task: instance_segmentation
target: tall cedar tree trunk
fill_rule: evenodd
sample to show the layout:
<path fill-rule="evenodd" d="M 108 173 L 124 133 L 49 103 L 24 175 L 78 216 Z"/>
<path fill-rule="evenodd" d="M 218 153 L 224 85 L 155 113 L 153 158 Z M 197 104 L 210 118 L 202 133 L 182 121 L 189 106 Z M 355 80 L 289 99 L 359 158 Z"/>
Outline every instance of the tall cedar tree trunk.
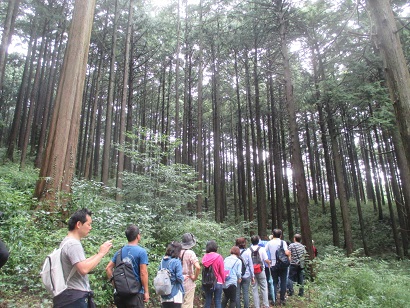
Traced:
<path fill-rule="evenodd" d="M 180 62 L 179 58 L 180 50 L 180 35 L 181 37 L 180 30 L 181 26 L 180 19 L 180 0 L 177 0 L 177 29 L 176 40 L 177 40 L 176 44 L 175 59 L 176 63 L 175 70 L 175 138 L 178 139 L 180 138 L 180 130 L 179 115 L 180 111 L 179 94 L 179 76 Z M 175 163 L 181 163 L 181 147 L 177 146 L 175 149 Z"/>
<path fill-rule="evenodd" d="M 120 122 L 119 139 L 119 146 L 125 146 L 125 141 L 126 125 L 127 117 L 126 112 L 127 108 L 128 88 L 130 87 L 129 82 L 129 67 L 130 55 L 131 35 L 134 1 L 136 0 L 130 0 L 127 27 L 125 47 L 124 69 L 122 94 L 121 107 Z M 122 179 L 124 168 L 124 151 L 120 149 L 118 153 L 118 162 L 116 178 L 116 186 L 118 189 L 122 189 Z M 118 192 L 115 199 L 121 200 L 121 196 Z"/>
<path fill-rule="evenodd" d="M 234 60 L 235 76 L 236 99 L 237 105 L 237 158 L 238 184 L 239 206 L 239 215 L 244 215 L 243 218 L 246 222 L 248 219 L 248 213 L 246 199 L 247 201 L 246 194 L 247 196 L 246 187 L 246 180 L 244 158 L 243 132 L 242 121 L 243 123 L 240 93 L 238 63 L 237 53 L 235 50 L 235 62 Z"/>
<path fill-rule="evenodd" d="M 249 122 L 248 129 L 250 126 L 250 131 L 246 137 L 251 138 L 251 144 L 248 143 L 248 146 L 252 146 L 252 151 L 250 152 L 252 155 L 252 159 L 253 165 L 249 165 L 250 171 L 249 169 L 250 175 L 248 185 L 248 193 L 252 195 L 253 193 L 253 189 L 252 178 L 256 178 L 256 183 L 258 179 L 257 176 L 257 154 L 255 138 L 255 126 L 252 105 L 251 83 L 250 80 L 251 79 L 249 71 L 249 60 L 246 52 L 245 65 L 245 73 L 246 93 L 246 97 L 248 109 L 248 124 Z M 249 205 L 249 221 L 253 221 L 254 217 L 254 210 L 253 206 Z M 255 176 L 252 177 L 252 171 Z M 254 190 L 257 191 L 257 189 Z"/>
<path fill-rule="evenodd" d="M 47 145 L 38 181 L 35 190 L 35 196 L 41 200 L 47 200 L 51 201 L 51 206 L 57 206 L 60 192 L 69 192 L 71 188 L 72 177 L 73 178 L 78 139 L 80 114 L 86 69 L 91 32 L 95 6 L 95 0 L 84 1 L 80 0 L 76 0 L 74 7 L 73 17 L 60 79 Z"/>
<path fill-rule="evenodd" d="M 399 32 L 397 28 L 395 19 L 391 5 L 391 1 L 383 0 L 367 0 L 366 2 L 372 18 L 376 33 L 373 37 L 380 51 L 384 64 L 384 68 L 391 99 L 395 110 L 397 121 L 406 155 L 408 165 L 410 165 L 410 75 L 405 57 L 403 51 L 399 36 Z"/>
<path fill-rule="evenodd" d="M 381 147 L 383 146 L 382 141 L 379 141 L 378 146 L 379 155 L 381 171 L 382 171 L 384 185 L 386 193 L 387 199 L 392 230 L 396 251 L 396 255 L 402 259 L 403 255 L 400 248 L 396 218 L 394 213 L 392 201 L 390 189 L 390 184 L 389 178 L 391 179 L 391 175 L 388 176 L 386 168 L 385 156 L 380 153 L 387 153 L 386 148 Z M 388 146 L 387 142 L 384 146 Z"/>
<path fill-rule="evenodd" d="M 272 230 L 279 225 L 279 218 L 282 219 L 282 216 L 278 214 L 283 212 L 284 205 L 283 200 L 283 172 L 280 147 L 281 148 L 279 135 L 278 122 L 279 112 L 275 105 L 274 94 L 274 89 L 273 80 L 272 76 L 269 76 L 269 83 L 270 101 L 272 120 L 272 155 L 274 163 L 275 175 L 275 179 L 276 187 L 275 194 L 272 194 L 272 199 L 276 199 L 274 205 L 276 206 L 272 206 Z M 288 220 L 289 224 L 289 234 L 293 232 L 293 223 L 292 219 Z"/>
<path fill-rule="evenodd" d="M 382 154 L 382 150 L 380 146 L 379 133 L 378 129 L 375 124 L 374 126 L 373 124 L 373 130 L 376 141 L 374 145 L 373 146 L 377 147 L 379 155 L 377 157 L 379 161 L 379 166 L 381 168 L 384 163 Z M 382 221 L 384 216 L 383 214 L 383 210 L 382 203 L 384 206 L 384 199 L 381 195 L 380 198 L 381 202 L 378 202 L 378 210 L 379 220 Z M 380 196 L 383 190 L 381 181 L 382 182 L 378 173 L 380 168 L 375 169 L 377 173 L 378 182 L 380 186 L 379 191 Z"/>
<path fill-rule="evenodd" d="M 196 214 L 199 219 L 202 215 L 203 203 L 203 174 L 204 170 L 203 165 L 203 113 L 203 51 L 202 12 L 202 0 L 201 0 L 199 6 L 200 13 L 199 20 L 199 40 L 198 63 L 198 83 L 197 87 L 198 91 L 197 112 L 197 143 L 196 148 L 197 164 L 197 178 L 198 186 L 197 188 L 199 192 L 196 198 Z"/>
<path fill-rule="evenodd" d="M 307 112 L 305 112 L 304 117 L 305 122 L 306 138 L 306 145 L 308 150 L 308 154 L 310 173 L 310 181 L 312 186 L 311 190 L 311 194 L 314 201 L 317 206 L 318 202 L 317 187 L 317 182 L 315 163 L 315 158 L 312 147 L 312 144 L 308 119 Z"/>
<path fill-rule="evenodd" d="M 134 26 L 132 23 L 130 31 L 131 35 L 130 40 L 129 59 L 128 64 L 129 68 L 128 73 L 128 87 L 126 95 L 127 95 L 127 102 L 126 123 L 126 127 L 125 131 L 133 133 L 133 119 L 134 115 L 133 110 L 133 93 L 134 73 L 133 75 L 134 69 L 134 62 L 136 62 L 138 58 L 134 57 L 134 53 L 135 45 L 133 33 L 134 33 Z M 133 168 L 132 165 L 132 161 L 130 155 L 124 153 L 124 170 L 131 172 Z M 127 134 L 125 137 L 125 144 L 133 149 L 135 148 L 135 144 L 132 142 L 132 138 Z M 142 140 L 146 140 L 144 134 L 142 134 Z M 145 149 L 140 152 L 145 153 Z M 143 95 L 146 96 L 145 90 Z M 141 145 L 145 144 L 141 141 Z"/>
<path fill-rule="evenodd" d="M 31 92 L 31 87 L 33 80 L 35 61 L 31 61 L 30 64 L 28 80 L 28 84 L 23 95 L 23 105 L 21 118 L 20 123 L 18 141 L 18 149 L 21 150 L 23 146 L 25 130 L 26 125 L 28 108 L 29 104 L 29 96 Z M 37 35 L 36 35 L 31 55 L 31 60 L 35 59 L 37 53 L 38 43 L 38 39 Z M 33 19 L 36 20 L 36 18 Z"/>
<path fill-rule="evenodd" d="M 84 179 L 91 179 L 92 171 L 92 159 L 94 150 L 94 146 L 96 142 L 95 137 L 96 129 L 95 131 L 97 114 L 99 95 L 100 95 L 99 91 L 101 81 L 102 73 L 102 51 L 99 56 L 98 63 L 97 71 L 95 72 L 97 75 L 95 84 L 93 92 L 94 94 L 91 101 L 90 123 L 89 130 L 87 135 L 88 137 L 86 149 L 86 154 L 84 172 Z"/>
<path fill-rule="evenodd" d="M 248 221 L 253 221 L 253 196 L 252 191 L 253 193 L 252 178 L 251 156 L 251 150 L 249 126 L 250 126 L 249 122 L 250 122 L 249 116 L 247 111 L 246 118 L 245 136 L 246 160 L 245 158 L 246 166 L 246 180 L 247 196 L 248 204 L 247 202 L 248 211 L 247 215 L 248 217 Z"/>
<path fill-rule="evenodd" d="M 223 222 L 222 203 L 222 194 L 221 161 L 221 152 L 220 148 L 221 146 L 220 125 L 221 127 L 220 118 L 220 112 L 219 110 L 221 105 L 219 90 L 219 70 L 218 57 L 216 49 L 219 48 L 213 43 L 211 44 L 212 58 L 212 83 L 213 93 L 212 97 L 213 115 L 214 149 L 213 153 L 214 155 L 214 185 L 215 219 L 216 222 Z"/>
<path fill-rule="evenodd" d="M 39 91 L 42 62 L 42 57 L 43 53 L 46 48 L 46 42 L 45 35 L 47 27 L 45 22 L 43 30 L 42 37 L 43 38 L 38 56 L 36 72 L 33 85 L 31 90 L 30 97 L 30 105 L 24 132 L 23 137 L 23 141 L 21 150 L 20 165 L 20 170 L 23 170 L 25 167 L 26 158 L 27 154 L 28 146 L 30 140 L 30 136 L 33 129 L 32 123 L 33 123 L 35 109 L 38 103 L 39 99 L 40 91 Z"/>
<path fill-rule="evenodd" d="M 405 205 L 406 203 L 406 193 L 409 194 L 405 190 L 408 185 L 405 181 L 407 179 L 402 180 L 401 173 L 399 165 L 399 155 L 404 156 L 404 153 L 399 154 L 399 151 L 404 151 L 402 146 L 400 150 L 395 143 L 395 138 L 398 138 L 400 141 L 400 136 L 392 136 L 392 143 L 395 151 L 394 152 L 396 155 L 396 161 L 392 158 L 388 159 L 389 164 L 390 172 L 392 176 L 392 187 L 394 199 L 397 209 L 397 215 L 399 218 L 399 230 L 401 235 L 403 247 L 403 255 L 408 257 L 409 244 L 408 229 L 407 222 L 408 212 Z M 390 145 L 385 141 L 387 145 L 385 150 L 390 151 Z M 393 129 L 397 132 L 392 134 L 399 135 L 397 129 Z M 387 132 L 382 135 L 386 135 L 385 140 L 387 139 Z M 399 185 L 399 178 L 401 181 L 401 188 Z M 393 156 L 392 154 L 388 154 L 389 156 Z"/>
<path fill-rule="evenodd" d="M 23 105 L 25 101 L 25 94 L 27 91 L 29 85 L 30 69 L 30 63 L 35 62 L 30 60 L 34 57 L 35 52 L 35 48 L 33 48 L 34 38 L 36 35 L 36 28 L 34 25 L 31 30 L 30 40 L 28 44 L 28 49 L 25 64 L 23 71 L 22 80 L 19 88 L 13 120 L 8 140 L 8 146 L 6 154 L 7 159 L 14 162 L 14 151 L 21 125 L 23 125 L 22 118 L 23 109 Z"/>
<path fill-rule="evenodd" d="M 369 256 L 369 251 L 367 243 L 367 235 L 365 229 L 365 224 L 362 211 L 358 179 L 358 169 L 355 164 L 354 158 L 354 154 L 357 150 L 354 141 L 354 136 L 352 132 L 353 130 L 353 124 L 351 123 L 351 119 L 348 115 L 343 118 L 347 119 L 347 125 L 348 127 L 346 137 L 349 161 L 351 166 L 351 171 L 350 173 L 352 177 L 353 185 L 353 190 L 355 198 L 358 215 L 358 217 L 363 246 L 364 252 L 366 256 Z"/>
<path fill-rule="evenodd" d="M 399 174 L 401 182 L 402 187 L 402 191 L 404 202 L 402 209 L 403 209 L 402 213 L 404 218 L 402 231 L 406 232 L 407 238 L 408 243 L 410 240 L 410 170 L 406 158 L 404 151 L 405 151 L 398 130 L 393 128 L 391 131 L 392 139 L 394 144 L 397 161 L 397 165 L 399 170 L 400 170 Z M 404 255 L 408 256 L 408 245 L 404 250 Z M 405 240 L 403 237 L 403 247 Z"/>
<path fill-rule="evenodd" d="M 322 213 L 324 214 L 326 213 L 325 206 L 326 201 L 325 198 L 323 178 L 322 176 L 323 172 L 321 172 L 321 156 L 319 152 L 318 139 L 319 136 L 315 133 L 313 135 L 313 145 L 315 161 L 314 163 L 315 165 L 316 174 L 317 180 L 316 178 L 318 193 L 318 198 L 320 199 L 322 207 Z M 313 123 L 313 131 L 315 132 L 320 131 L 319 130 L 317 126 L 317 123 Z M 310 118 L 313 122 L 313 118 L 317 115 L 314 113 L 312 113 Z"/>
<path fill-rule="evenodd" d="M 0 91 L 4 90 L 3 89 L 3 84 L 4 80 L 6 63 L 7 53 L 8 46 L 10 45 L 13 33 L 14 27 L 15 22 L 19 7 L 20 0 L 9 0 L 7 10 L 6 17 L 4 22 L 3 29 L 2 38 L 0 46 Z M 3 100 L 1 92 L 0 95 L 0 111 L 3 107 Z"/>
<path fill-rule="evenodd" d="M 266 162 L 267 166 L 267 170 L 269 183 L 268 190 L 268 198 L 270 209 L 271 224 L 267 226 L 269 231 L 274 229 L 273 218 L 276 211 L 275 187 L 275 182 L 274 178 L 275 174 L 274 169 L 274 160 L 272 155 L 274 146 L 273 139 L 272 116 L 268 114 L 267 118 L 268 140 L 269 160 Z M 270 95 L 268 93 L 267 102 L 270 102 Z M 267 89 L 270 87 L 268 82 Z M 270 111 L 271 115 L 273 113 Z M 269 91 L 266 92 L 269 93 Z"/>
<path fill-rule="evenodd" d="M 331 152 L 327 137 L 326 121 L 325 117 L 323 104 L 321 101 L 321 94 L 319 88 L 319 82 L 326 77 L 325 76 L 324 68 L 318 45 L 316 40 L 313 41 L 311 49 L 313 70 L 314 74 L 315 94 L 317 102 L 317 107 L 319 118 L 319 123 L 325 163 L 326 176 L 329 190 L 329 203 L 331 219 L 333 240 L 333 245 L 339 248 L 340 244 L 339 228 L 338 225 L 336 207 L 336 195 L 335 182 L 333 172 L 333 165 L 330 156 L 330 152 Z"/>
<path fill-rule="evenodd" d="M 114 13 L 113 29 L 111 43 L 110 66 L 108 86 L 108 94 L 106 111 L 105 124 L 104 142 L 102 158 L 101 177 L 102 182 L 107 185 L 109 176 L 110 164 L 111 143 L 112 137 L 112 122 L 114 95 L 115 73 L 116 54 L 117 40 L 117 31 L 119 14 L 118 9 L 118 0 L 115 0 Z"/>
<path fill-rule="evenodd" d="M 284 10 L 279 13 L 280 34 L 281 42 L 281 50 L 283 59 L 284 71 L 285 92 L 286 94 L 287 108 L 289 116 L 289 131 L 292 150 L 292 159 L 291 157 L 292 166 L 296 187 L 297 199 L 302 237 L 307 249 L 309 256 L 313 258 L 312 238 L 311 233 L 308 209 L 309 202 L 305 175 L 299 138 L 296 115 L 296 105 L 293 94 L 292 74 L 289 61 L 289 57 L 286 36 L 286 23 Z"/>
<path fill-rule="evenodd" d="M 384 130 L 382 134 L 383 137 L 383 141 L 385 145 L 386 157 L 389 168 L 389 172 L 391 180 L 392 194 L 396 205 L 398 216 L 399 223 L 399 227 L 397 227 L 396 219 L 394 213 L 393 205 L 389 206 L 389 210 L 392 223 L 393 238 L 394 238 L 396 245 L 396 252 L 398 257 L 402 259 L 404 255 L 403 250 L 407 250 L 408 248 L 408 244 L 407 235 L 403 218 L 403 199 L 400 194 L 400 190 L 397 179 L 397 172 L 396 174 L 397 167 L 394 162 L 394 158 L 391 149 L 390 142 L 385 131 Z M 402 236 L 402 245 L 403 249 L 402 251 L 400 247 L 399 230 Z M 387 178 L 387 173 L 384 177 Z M 391 204 L 393 201 L 391 199 Z M 386 187 L 387 190 L 387 184 Z"/>
<path fill-rule="evenodd" d="M 85 83 L 86 87 L 83 96 L 83 102 L 81 114 L 80 125 L 78 152 L 76 172 L 77 176 L 83 176 L 84 172 L 86 156 L 86 149 L 89 131 L 91 112 L 90 102 L 92 102 L 95 94 L 94 91 L 96 83 L 96 74 L 94 74 L 90 72 L 87 76 Z M 93 63 L 98 58 L 92 52 L 89 60 L 90 66 L 97 66 Z"/>
<path fill-rule="evenodd" d="M 288 164 L 287 159 L 287 154 L 286 152 L 287 148 L 287 144 L 285 136 L 285 127 L 284 123 L 285 121 L 283 112 L 281 112 L 279 117 L 280 127 L 280 133 L 281 137 L 279 143 L 281 145 L 282 151 L 283 166 L 287 166 L 283 170 L 283 191 L 285 198 L 285 203 L 287 211 L 287 217 L 289 233 L 290 234 L 295 232 L 293 230 L 292 209 L 290 197 L 289 180 L 289 175 L 287 169 Z M 283 207 L 277 207 L 278 213 L 280 212 L 277 217 L 282 217 L 283 213 Z M 282 230 L 282 221 L 278 221 L 278 227 Z M 280 98 L 281 102 L 283 100 Z M 295 220 L 296 223 L 296 217 Z"/>
<path fill-rule="evenodd" d="M 371 132 L 370 131 L 367 135 L 367 145 L 369 149 L 373 149 L 369 151 L 371 166 L 372 174 L 372 178 L 374 182 L 375 189 L 376 203 L 374 203 L 374 212 L 379 214 L 379 220 L 382 220 L 383 218 L 380 214 L 379 208 L 381 208 L 381 202 L 382 204 L 381 198 L 379 180 L 378 172 L 378 168 L 376 165 L 375 155 L 375 151 L 372 146 L 375 146 L 375 141 L 374 143 L 371 136 Z"/>
<path fill-rule="evenodd" d="M 375 203 L 376 205 L 376 200 L 375 195 L 372 178 L 370 164 L 369 152 L 369 148 L 367 145 L 366 139 L 366 135 L 364 135 L 369 133 L 367 132 L 362 132 L 360 138 L 362 156 L 364 164 L 365 171 L 366 185 L 365 192 L 366 190 L 367 199 L 372 201 L 374 209 L 375 207 L 376 209 Z"/>
<path fill-rule="evenodd" d="M 331 110 L 329 102 L 325 102 L 325 106 L 327 113 L 327 119 L 331 144 L 331 149 L 334 161 L 335 176 L 338 194 L 342 216 L 345 244 L 347 255 L 350 255 L 353 251 L 353 244 L 351 227 L 351 223 L 348 200 L 345 188 L 343 174 L 343 169 L 341 159 L 340 149 L 338 144 L 336 128 L 334 123 L 332 110 Z"/>
<path fill-rule="evenodd" d="M 185 10 L 184 23 L 184 45 L 182 49 L 184 52 L 184 65 L 183 70 L 184 74 L 183 99 L 183 114 L 181 138 L 182 139 L 181 146 L 181 164 L 188 164 L 188 142 L 191 142 L 188 137 L 188 126 L 189 118 L 193 118 L 192 117 L 189 110 L 189 105 L 190 79 L 189 75 L 190 59 L 190 51 L 191 53 L 188 37 L 188 16 L 187 1 L 183 1 L 183 5 L 185 2 L 184 12 Z M 186 208 L 189 210 L 189 207 Z"/>
<path fill-rule="evenodd" d="M 45 107 L 43 115 L 43 119 L 40 134 L 38 149 L 35 161 L 35 167 L 41 168 L 41 163 L 43 155 L 45 149 L 45 145 L 47 133 L 47 128 L 49 127 L 50 115 L 52 111 L 55 85 L 57 72 L 56 68 L 56 64 L 60 58 L 61 51 L 62 45 L 63 47 L 62 41 L 64 37 L 64 31 L 59 31 L 61 32 L 57 32 L 56 37 L 54 43 L 54 48 L 51 61 L 50 68 L 48 74 L 48 78 L 47 93 L 45 101 Z M 66 23 L 64 19 L 60 28 L 62 29 L 66 29 Z"/>
<path fill-rule="evenodd" d="M 256 173 L 257 179 L 257 211 L 258 233 L 261 237 L 265 238 L 267 234 L 266 231 L 267 227 L 266 218 L 267 220 L 266 199 L 265 176 L 264 171 L 264 150 L 262 142 L 262 132 L 261 128 L 262 124 L 262 119 L 260 103 L 259 90 L 259 80 L 257 66 L 258 68 L 258 58 L 257 33 L 254 29 L 254 52 L 253 71 L 255 95 L 255 111 L 256 133 L 256 140 L 257 152 L 255 153 L 255 157 L 257 155 Z"/>

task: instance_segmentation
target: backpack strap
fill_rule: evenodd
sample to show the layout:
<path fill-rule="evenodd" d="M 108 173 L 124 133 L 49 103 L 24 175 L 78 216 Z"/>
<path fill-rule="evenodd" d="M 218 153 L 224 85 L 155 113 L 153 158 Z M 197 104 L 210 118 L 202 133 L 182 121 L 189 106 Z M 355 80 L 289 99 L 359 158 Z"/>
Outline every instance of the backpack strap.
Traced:
<path fill-rule="evenodd" d="M 67 279 L 66 280 L 66 285 L 68 282 L 72 277 L 75 273 L 76 272 L 76 268 L 75 265 L 74 265 L 71 270 Z M 65 245 L 71 240 L 69 239 L 70 240 L 65 241 L 61 247 L 60 261 L 62 264 L 62 250 Z"/>
<path fill-rule="evenodd" d="M 185 254 L 187 250 L 188 249 L 185 249 L 181 257 L 181 264 L 183 264 L 184 253 Z"/>
<path fill-rule="evenodd" d="M 238 257 L 237 259 L 234 263 L 232 267 L 233 269 L 234 267 L 238 261 L 239 259 Z"/>
<path fill-rule="evenodd" d="M 160 266 L 161 268 L 160 269 L 165 269 L 169 270 L 168 268 L 170 263 L 171 263 L 172 258 L 169 258 L 165 260 L 169 262 L 168 263 L 166 267 L 164 268 L 163 265 L 164 257 L 161 261 Z"/>
<path fill-rule="evenodd" d="M 122 260 L 122 249 L 125 247 L 123 246 L 118 250 L 115 264 L 117 266 Z"/>

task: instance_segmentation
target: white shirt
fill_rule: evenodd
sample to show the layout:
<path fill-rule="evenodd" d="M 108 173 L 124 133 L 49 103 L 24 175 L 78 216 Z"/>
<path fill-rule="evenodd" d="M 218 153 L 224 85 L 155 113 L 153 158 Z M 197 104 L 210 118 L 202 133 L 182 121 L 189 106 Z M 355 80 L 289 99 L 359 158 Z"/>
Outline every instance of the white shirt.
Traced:
<path fill-rule="evenodd" d="M 286 241 L 282 241 L 282 240 L 278 238 L 274 238 L 268 242 L 265 247 L 266 251 L 269 251 L 271 260 L 271 266 L 274 266 L 276 263 L 276 252 L 279 248 L 281 244 L 281 240 L 283 243 L 283 247 L 285 251 L 288 251 L 288 247 Z"/>

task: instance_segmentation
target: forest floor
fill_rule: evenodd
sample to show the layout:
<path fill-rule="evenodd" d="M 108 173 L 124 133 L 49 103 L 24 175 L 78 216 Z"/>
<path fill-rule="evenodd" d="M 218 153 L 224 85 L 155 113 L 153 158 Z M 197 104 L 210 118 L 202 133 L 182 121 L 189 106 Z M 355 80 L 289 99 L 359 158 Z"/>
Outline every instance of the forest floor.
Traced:
<path fill-rule="evenodd" d="M 0 291 L 0 308 L 52 308 L 52 302 L 37 295 L 29 294 L 29 292 L 26 294 L 21 294 L 17 297 L 13 298 L 4 298 L 4 294 Z M 307 297 L 292 296 L 287 298 L 285 307 L 306 308 L 313 303 Z M 203 307 L 203 305 L 200 297 L 196 297 L 194 307 L 198 308 Z M 152 305 L 147 306 L 147 308 L 161 308 L 159 307 L 155 307 Z M 271 305 L 269 308 L 280 307 L 280 305 L 276 306 Z M 106 307 L 107 308 L 112 308 L 116 306 Z M 255 308 L 253 304 L 250 308 Z"/>

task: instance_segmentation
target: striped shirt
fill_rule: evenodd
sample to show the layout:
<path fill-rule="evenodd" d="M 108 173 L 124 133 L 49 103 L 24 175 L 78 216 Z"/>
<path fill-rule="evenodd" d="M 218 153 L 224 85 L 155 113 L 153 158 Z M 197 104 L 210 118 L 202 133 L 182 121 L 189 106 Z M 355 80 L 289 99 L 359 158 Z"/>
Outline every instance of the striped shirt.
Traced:
<path fill-rule="evenodd" d="M 300 243 L 296 242 L 291 244 L 290 244 L 288 249 L 291 253 L 291 259 L 290 263 L 293 264 L 299 264 L 302 259 L 303 261 L 304 256 L 306 252 L 305 246 Z"/>

